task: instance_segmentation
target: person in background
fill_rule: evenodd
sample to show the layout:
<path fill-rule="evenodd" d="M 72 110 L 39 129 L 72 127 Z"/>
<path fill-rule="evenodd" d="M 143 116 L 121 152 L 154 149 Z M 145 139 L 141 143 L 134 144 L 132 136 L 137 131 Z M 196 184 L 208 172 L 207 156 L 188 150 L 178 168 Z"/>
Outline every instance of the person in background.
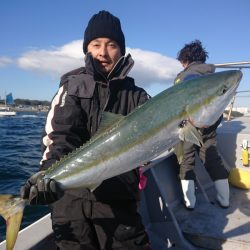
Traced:
<path fill-rule="evenodd" d="M 228 172 L 224 165 L 222 160 L 217 150 L 216 130 L 221 122 L 223 115 L 217 122 L 211 126 L 207 128 L 198 129 L 202 136 L 203 141 L 203 145 L 199 147 L 188 142 L 183 142 L 183 158 L 181 162 L 179 162 L 180 166 L 180 175 L 181 185 L 183 193 L 185 206 L 189 209 L 194 209 L 196 201 L 195 190 L 195 176 L 194 172 L 195 160 L 195 152 L 197 152 L 207 171 L 214 183 L 217 194 L 217 201 L 221 207 L 226 208 L 229 206 L 229 193 Z M 184 46 L 178 53 L 177 58 L 185 69 L 178 74 L 174 82 L 176 84 L 189 84 L 184 81 L 197 77 L 215 72 L 215 68 L 214 65 L 205 63 L 208 57 L 208 53 L 204 48 L 199 40 L 195 40 Z"/>
<path fill-rule="evenodd" d="M 140 216 L 137 211 L 137 205 L 140 198 L 138 169 L 131 171 L 104 181 L 99 187 L 92 192 L 88 189 L 81 189 L 61 191 L 55 180 L 41 180 L 41 176 L 45 170 L 62 157 L 88 141 L 96 132 L 99 126 L 103 112 L 106 111 L 118 114 L 127 115 L 138 106 L 146 102 L 150 98 L 145 90 L 135 85 L 134 79 L 127 75 L 134 63 L 130 54 L 125 56 L 125 40 L 119 19 L 107 11 L 103 10 L 91 17 L 85 30 L 83 48 L 85 55 L 85 66 L 69 72 L 62 76 L 59 89 L 52 102 L 51 108 L 48 114 L 43 139 L 43 157 L 41 161 L 40 171 L 29 179 L 21 189 L 21 197 L 29 199 L 30 204 L 51 204 L 52 211 L 51 216 L 56 243 L 59 249 L 78 250 L 78 249 L 91 250 L 105 249 L 136 250 L 150 249 L 149 240 Z"/>

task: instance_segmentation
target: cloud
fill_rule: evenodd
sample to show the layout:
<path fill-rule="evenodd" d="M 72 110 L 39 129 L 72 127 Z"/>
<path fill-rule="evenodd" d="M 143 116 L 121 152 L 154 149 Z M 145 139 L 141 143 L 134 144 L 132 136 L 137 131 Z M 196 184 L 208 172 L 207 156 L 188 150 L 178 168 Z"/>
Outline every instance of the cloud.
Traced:
<path fill-rule="evenodd" d="M 4 67 L 12 63 L 13 61 L 11 58 L 7 57 L 0 57 L 0 68 L 3 67 Z"/>
<path fill-rule="evenodd" d="M 84 56 L 81 49 L 82 45 L 81 41 L 76 40 L 61 47 L 53 47 L 48 50 L 32 50 L 27 52 L 20 57 L 17 61 L 19 67 L 26 70 L 30 70 L 47 74 L 49 74 L 54 77 L 59 77 L 66 72 L 78 67 L 82 66 Z"/>
<path fill-rule="evenodd" d="M 61 47 L 53 47 L 47 50 L 31 50 L 22 55 L 17 61 L 19 66 L 23 69 L 35 71 L 51 75 L 51 76 L 59 78 L 63 74 L 75 68 L 84 66 L 84 55 L 82 52 L 82 40 L 75 40 Z M 135 78 L 137 83 L 141 86 L 148 87 L 154 83 L 165 84 L 171 83 L 177 74 L 181 69 L 181 67 L 177 60 L 151 51 L 146 51 L 139 49 L 127 48 L 127 53 L 131 54 L 135 62 L 135 64 L 129 75 Z"/>
<path fill-rule="evenodd" d="M 136 79 L 136 82 L 145 87 L 155 83 L 166 84 L 172 83 L 174 78 L 176 77 L 177 73 L 181 71 L 181 67 L 177 60 L 160 54 L 155 52 L 149 51 L 144 51 L 140 49 L 135 49 L 127 48 L 127 52 L 132 54 L 135 64 L 130 74 Z"/>

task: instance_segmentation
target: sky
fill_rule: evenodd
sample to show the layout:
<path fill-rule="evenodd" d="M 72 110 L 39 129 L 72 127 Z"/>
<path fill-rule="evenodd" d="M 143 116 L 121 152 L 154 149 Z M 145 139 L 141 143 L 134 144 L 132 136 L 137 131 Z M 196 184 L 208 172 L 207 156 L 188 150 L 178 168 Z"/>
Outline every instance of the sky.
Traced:
<path fill-rule="evenodd" d="M 10 0 L 8 1 L 0 1 L 0 94 L 1 98 L 7 93 L 12 92 L 14 99 L 19 98 L 37 100 L 51 100 L 58 89 L 60 78 L 63 74 L 73 69 L 84 66 L 84 55 L 82 50 L 83 34 L 87 24 L 92 15 L 97 13 L 101 10 L 107 10 L 120 19 L 126 42 L 126 52 L 131 54 L 135 62 L 134 66 L 129 75 L 135 78 L 137 85 L 145 88 L 152 96 L 171 86 L 176 75 L 182 68 L 180 64 L 176 59 L 178 51 L 186 44 L 196 39 L 201 40 L 209 55 L 207 63 L 221 63 L 245 61 L 250 61 L 250 0 L 212 0 L 208 1 L 196 0 L 113 0 L 44 0 L 40 1 L 28 0 Z M 250 90 L 250 69 L 242 69 L 243 75 L 238 91 Z M 235 106 L 250 106 L 250 93 L 241 92 L 237 96 Z"/>

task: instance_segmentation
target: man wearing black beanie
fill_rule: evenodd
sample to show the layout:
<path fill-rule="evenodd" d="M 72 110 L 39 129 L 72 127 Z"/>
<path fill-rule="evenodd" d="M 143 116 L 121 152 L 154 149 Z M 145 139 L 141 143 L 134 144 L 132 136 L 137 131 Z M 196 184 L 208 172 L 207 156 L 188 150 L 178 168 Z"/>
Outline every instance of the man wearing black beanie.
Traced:
<path fill-rule="evenodd" d="M 87 142 L 96 132 L 99 126 L 103 112 L 107 111 L 117 114 L 127 115 L 138 106 L 147 101 L 149 97 L 145 90 L 136 86 L 133 79 L 127 75 L 134 63 L 130 55 L 125 56 L 125 39 L 121 27 L 120 20 L 107 11 L 101 11 L 90 18 L 84 34 L 83 51 L 85 55 L 85 66 L 71 71 L 62 76 L 59 90 L 53 99 L 47 119 L 43 136 L 43 157 L 41 161 L 40 172 L 30 177 L 21 190 L 21 197 L 28 199 L 30 204 L 50 204 L 52 210 L 51 217 L 56 243 L 59 249 L 76 250 L 82 249 L 87 250 L 109 250 L 113 249 L 128 250 L 150 250 L 148 237 L 137 210 L 140 195 L 138 186 L 139 182 L 139 174 L 137 170 L 133 170 L 105 181 L 92 192 L 86 188 L 62 191 L 55 180 L 44 180 L 40 178 L 44 171 L 62 157 Z"/>
<path fill-rule="evenodd" d="M 124 35 L 121 28 L 120 20 L 116 17 L 106 11 L 101 11 L 97 14 L 93 15 L 89 22 L 84 34 L 84 38 L 83 49 L 84 53 L 86 53 L 88 44 L 93 40 L 97 38 L 104 37 L 109 38 L 117 42 L 119 46 L 121 51 L 121 55 L 124 56 L 125 54 L 125 40 Z"/>

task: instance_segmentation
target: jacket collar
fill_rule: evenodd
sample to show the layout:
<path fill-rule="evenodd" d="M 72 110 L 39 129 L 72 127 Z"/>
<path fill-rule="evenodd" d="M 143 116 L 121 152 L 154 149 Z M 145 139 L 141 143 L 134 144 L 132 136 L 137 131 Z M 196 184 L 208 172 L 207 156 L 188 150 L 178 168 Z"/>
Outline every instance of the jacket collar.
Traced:
<path fill-rule="evenodd" d="M 185 72 L 187 70 L 191 67 L 195 65 L 197 65 L 204 64 L 200 61 L 193 61 L 195 62 L 191 62 L 184 70 Z"/>
<path fill-rule="evenodd" d="M 104 83 L 106 84 L 111 81 L 116 80 L 121 80 L 125 78 L 128 74 L 134 64 L 134 61 L 129 53 L 127 56 L 123 56 L 119 59 L 114 67 L 110 73 L 106 76 L 101 72 L 99 71 L 95 62 L 91 54 L 92 53 L 87 53 L 85 59 L 85 63 L 86 73 L 92 75 L 95 81 Z"/>
<path fill-rule="evenodd" d="M 189 70 L 195 71 L 201 74 L 203 74 L 214 73 L 215 71 L 215 66 L 213 64 L 209 64 L 203 63 L 200 61 L 195 61 L 191 63 L 183 70 L 186 71 L 191 71 Z"/>

